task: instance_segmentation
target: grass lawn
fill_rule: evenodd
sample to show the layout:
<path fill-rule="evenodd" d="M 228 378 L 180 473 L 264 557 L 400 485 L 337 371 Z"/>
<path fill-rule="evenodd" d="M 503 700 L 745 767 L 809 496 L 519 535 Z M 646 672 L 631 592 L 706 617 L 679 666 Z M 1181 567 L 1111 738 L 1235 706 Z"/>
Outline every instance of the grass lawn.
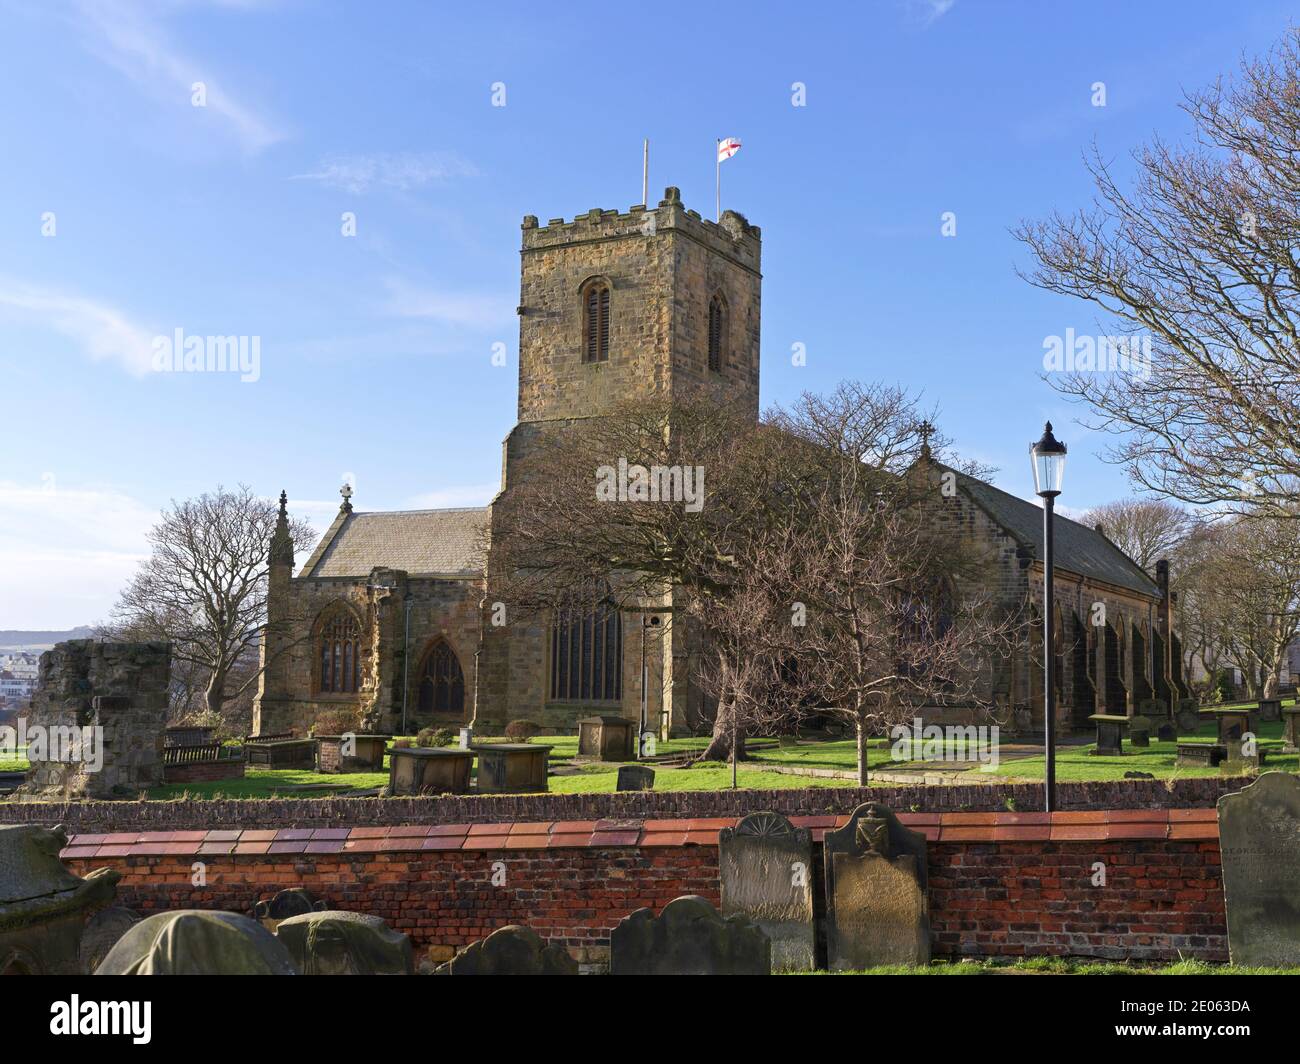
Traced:
<path fill-rule="evenodd" d="M 979 961 L 957 962 L 937 961 L 924 968 L 897 966 L 883 966 L 855 972 L 835 973 L 817 972 L 801 974 L 818 975 L 850 974 L 861 975 L 950 975 L 954 976 L 1018 974 L 1073 975 L 1295 975 L 1300 974 L 1300 968 L 1253 968 L 1211 964 L 1191 960 L 1161 965 L 1142 965 L 1060 958 L 1033 958 L 1016 962 Z"/>
<path fill-rule="evenodd" d="M 1090 753 L 1096 745 L 1058 747 L 1056 753 L 1056 777 L 1060 782 L 1121 780 L 1128 771 L 1148 772 L 1161 779 L 1216 776 L 1221 774 L 1218 768 L 1176 766 L 1176 743 L 1152 741 L 1147 749 L 1133 748 L 1125 738 L 1122 756 L 1097 756 Z M 1295 772 L 1300 764 L 1300 754 L 1281 755 L 1283 726 L 1279 723 L 1261 723 L 1259 730 L 1259 746 L 1268 755 L 1263 769 Z M 1042 757 L 1002 762 L 993 775 L 1038 781 L 1044 779 L 1045 761 Z M 1180 741 L 1214 741 L 1216 734 L 1214 725 L 1204 725 L 1194 734 L 1180 736 Z"/>

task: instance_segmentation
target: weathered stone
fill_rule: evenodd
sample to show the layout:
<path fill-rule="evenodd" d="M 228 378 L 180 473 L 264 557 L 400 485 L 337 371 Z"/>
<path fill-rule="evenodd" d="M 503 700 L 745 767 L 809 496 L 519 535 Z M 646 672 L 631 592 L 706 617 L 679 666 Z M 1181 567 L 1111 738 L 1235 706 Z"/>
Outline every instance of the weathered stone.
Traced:
<path fill-rule="evenodd" d="M 628 761 L 634 759 L 636 740 L 636 722 L 624 717 L 609 715 L 599 715 L 578 720 L 579 734 L 578 756 L 609 762 Z"/>
<path fill-rule="evenodd" d="M 1172 721 L 1166 720 L 1162 720 L 1157 725 L 1157 740 L 1161 742 L 1176 742 L 1178 737 L 1178 730 L 1176 726 Z"/>
<path fill-rule="evenodd" d="M 110 906 L 95 913 L 86 924 L 81 937 L 79 952 L 81 974 L 93 974 L 120 938 L 141 919 L 140 915 L 132 910 L 119 906 Z"/>
<path fill-rule="evenodd" d="M 520 925 L 511 925 L 496 930 L 486 938 L 473 943 L 448 962 L 439 966 L 434 974 L 442 975 L 578 975 L 578 963 L 562 945 L 547 943 L 530 928 Z"/>
<path fill-rule="evenodd" d="M 120 872 L 98 868 L 83 879 L 69 871 L 58 857 L 68 840 L 62 827 L 48 829 L 32 825 L 0 826 L 0 974 L 53 974 L 74 975 L 80 973 L 79 946 L 88 911 L 113 900 Z"/>
<path fill-rule="evenodd" d="M 1235 966 L 1300 966 L 1300 875 L 1300 779 L 1285 772 L 1267 772 L 1241 791 L 1221 797 L 1217 804 L 1230 959 Z"/>
<path fill-rule="evenodd" d="M 1271 699 L 1261 699 L 1259 702 L 1259 719 L 1263 722 L 1278 722 L 1281 718 L 1281 700 L 1277 698 Z"/>
<path fill-rule="evenodd" d="M 1294 705 L 1281 710 L 1284 726 L 1284 733 L 1285 741 L 1283 749 L 1283 753 L 1293 753 L 1300 752 L 1300 705 Z"/>
<path fill-rule="evenodd" d="M 1129 724 L 1129 717 L 1111 714 L 1092 714 L 1088 719 L 1096 725 L 1096 745 L 1089 753 L 1104 756 L 1119 756 L 1123 754 L 1122 741 L 1124 730 Z"/>
<path fill-rule="evenodd" d="M 1153 723 L 1150 718 L 1139 714 L 1129 718 L 1129 737 L 1130 745 L 1136 748 L 1148 748 L 1150 744 L 1150 739 Z"/>
<path fill-rule="evenodd" d="M 639 791 L 652 790 L 655 778 L 655 771 L 647 766 L 639 765 L 621 765 L 618 770 L 616 784 L 616 791 Z"/>
<path fill-rule="evenodd" d="M 1220 765 L 1227 759 L 1227 750 L 1223 744 L 1203 742 L 1179 742 L 1176 747 L 1176 765 L 1186 767 L 1215 767 Z"/>
<path fill-rule="evenodd" d="M 252 917 L 261 921 L 273 932 L 280 921 L 297 916 L 325 910 L 325 901 L 316 899 L 312 893 L 303 888 L 289 888 L 277 892 L 272 898 L 259 901 L 255 904 Z"/>
<path fill-rule="evenodd" d="M 131 927 L 112 948 L 96 970 L 95 975 L 294 975 L 298 972 L 287 949 L 274 935 L 254 920 L 234 913 L 202 910 L 176 910 L 150 916 Z"/>
<path fill-rule="evenodd" d="M 719 837 L 719 851 L 722 915 L 742 914 L 748 917 L 770 938 L 774 971 L 809 971 L 815 969 L 815 933 L 812 884 L 812 835 L 806 828 L 795 828 L 785 817 L 771 811 L 748 814 L 733 828 L 722 828 Z"/>
<path fill-rule="evenodd" d="M 668 903 L 657 918 L 649 908 L 636 910 L 618 924 L 611 933 L 610 973 L 614 975 L 762 975 L 771 973 L 771 944 L 766 934 L 743 915 L 721 916 L 706 899 L 696 896 L 682 896 Z"/>
<path fill-rule="evenodd" d="M 326 910 L 304 913 L 281 920 L 275 930 L 276 937 L 284 944 L 298 969 L 303 975 L 414 975 L 414 952 L 409 936 L 389 928 L 383 919 L 371 915 L 346 911 Z"/>
<path fill-rule="evenodd" d="M 480 793 L 500 793 L 543 792 L 548 790 L 548 758 L 551 747 L 532 743 L 491 743 L 477 745 L 473 748 L 478 757 L 477 787 Z"/>
<path fill-rule="evenodd" d="M 390 792 L 392 796 L 438 793 L 466 793 L 469 789 L 470 774 L 474 758 L 472 751 L 437 748 L 394 748 L 389 756 L 390 774 Z"/>
<path fill-rule="evenodd" d="M 826 884 L 828 965 L 833 970 L 855 970 L 883 965 L 926 965 L 930 958 L 930 931 L 928 915 L 928 877 L 925 837 L 904 827 L 887 807 L 874 802 L 857 807 L 845 827 L 825 834 L 824 851 Z"/>

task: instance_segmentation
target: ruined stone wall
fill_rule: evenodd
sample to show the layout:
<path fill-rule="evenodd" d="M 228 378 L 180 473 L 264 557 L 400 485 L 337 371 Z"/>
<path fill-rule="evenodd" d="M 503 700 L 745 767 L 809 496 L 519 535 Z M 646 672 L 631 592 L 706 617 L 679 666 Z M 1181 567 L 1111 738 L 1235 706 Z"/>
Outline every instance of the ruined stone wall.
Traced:
<path fill-rule="evenodd" d="M 170 644 L 158 642 L 138 643 L 102 642 L 85 639 L 63 642 L 41 655 L 38 685 L 28 723 L 46 729 L 76 729 L 96 743 L 102 743 L 102 761 L 97 771 L 87 756 L 92 751 L 83 745 L 82 760 L 53 759 L 55 751 L 47 747 L 45 758 L 29 755 L 31 768 L 21 796 L 41 799 L 130 798 L 163 782 L 162 750 L 167 716 L 171 658 Z"/>

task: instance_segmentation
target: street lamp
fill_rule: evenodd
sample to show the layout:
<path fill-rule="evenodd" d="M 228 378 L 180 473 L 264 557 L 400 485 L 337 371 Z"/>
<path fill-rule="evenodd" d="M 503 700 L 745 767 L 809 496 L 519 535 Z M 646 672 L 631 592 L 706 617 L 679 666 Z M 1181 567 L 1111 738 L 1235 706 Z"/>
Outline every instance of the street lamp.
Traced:
<path fill-rule="evenodd" d="M 1036 492 L 1044 501 L 1044 643 L 1045 810 L 1050 813 L 1055 805 L 1054 732 L 1055 728 L 1054 579 L 1054 551 L 1053 522 L 1054 500 L 1061 493 L 1067 447 L 1053 436 L 1051 423 L 1047 422 L 1043 436 L 1030 447 Z"/>

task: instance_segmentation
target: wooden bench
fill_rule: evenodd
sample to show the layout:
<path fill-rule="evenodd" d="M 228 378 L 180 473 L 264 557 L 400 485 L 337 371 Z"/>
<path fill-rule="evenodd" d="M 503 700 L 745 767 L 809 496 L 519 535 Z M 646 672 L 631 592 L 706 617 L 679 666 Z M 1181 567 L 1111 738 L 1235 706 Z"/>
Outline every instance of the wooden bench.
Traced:
<path fill-rule="evenodd" d="M 164 747 L 162 761 L 164 765 L 178 765 L 221 760 L 233 758 L 233 754 L 227 753 L 227 749 L 221 742 L 214 741 L 206 743 Z"/>

